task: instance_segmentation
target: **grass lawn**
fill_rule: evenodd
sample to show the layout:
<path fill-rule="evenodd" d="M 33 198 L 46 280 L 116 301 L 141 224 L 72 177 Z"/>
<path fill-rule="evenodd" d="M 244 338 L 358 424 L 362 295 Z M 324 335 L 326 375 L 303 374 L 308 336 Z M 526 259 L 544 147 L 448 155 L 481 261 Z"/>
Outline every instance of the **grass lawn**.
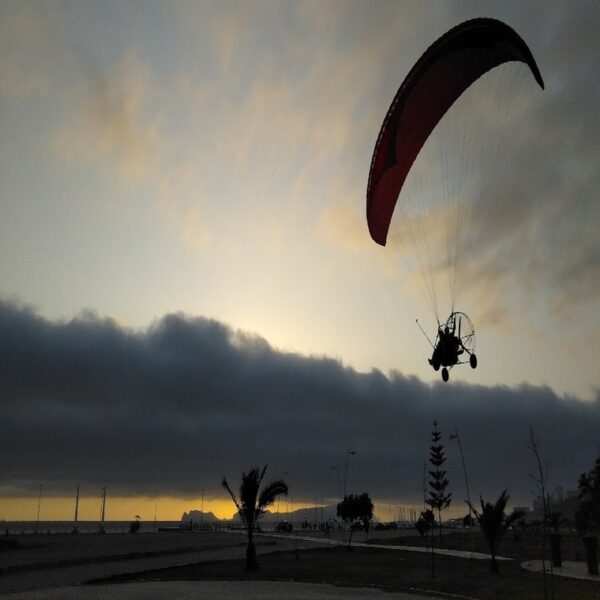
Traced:
<path fill-rule="evenodd" d="M 431 581 L 431 561 L 429 555 L 418 553 L 366 548 L 354 548 L 352 552 L 340 547 L 302 550 L 297 555 L 293 552 L 278 552 L 258 556 L 261 569 L 251 572 L 245 572 L 243 561 L 218 561 L 148 572 L 131 577 L 115 577 L 109 581 L 188 580 L 288 580 L 321 583 L 329 583 L 346 586 L 376 587 L 391 591 L 405 591 L 412 588 L 463 595 L 484 600 L 529 600 L 543 597 L 543 582 L 541 574 L 524 571 L 516 561 L 500 563 L 500 575 L 490 575 L 487 561 L 481 561 L 435 556 L 435 579 Z M 597 583 L 554 577 L 554 600 L 598 600 L 600 596 L 600 585 Z"/>
<path fill-rule="evenodd" d="M 542 555 L 542 537 L 540 532 L 530 530 L 516 533 L 507 532 L 499 547 L 498 555 L 512 558 L 521 562 L 528 560 L 541 559 Z M 580 536 L 575 533 L 563 533 L 561 541 L 562 560 L 585 562 L 585 554 L 583 542 Z M 435 535 L 434 542 L 435 548 L 440 548 L 467 551 L 471 551 L 471 543 L 468 530 L 459 530 L 453 533 L 445 534 L 440 537 Z M 381 544 L 415 546 L 426 546 L 426 540 L 418 535 L 378 538 L 376 531 L 371 533 L 368 540 L 363 539 L 364 534 L 357 535 L 355 541 Z M 473 551 L 489 554 L 489 548 L 479 528 L 473 530 Z M 547 541 L 545 551 L 546 560 L 550 560 L 550 552 L 549 541 Z"/>

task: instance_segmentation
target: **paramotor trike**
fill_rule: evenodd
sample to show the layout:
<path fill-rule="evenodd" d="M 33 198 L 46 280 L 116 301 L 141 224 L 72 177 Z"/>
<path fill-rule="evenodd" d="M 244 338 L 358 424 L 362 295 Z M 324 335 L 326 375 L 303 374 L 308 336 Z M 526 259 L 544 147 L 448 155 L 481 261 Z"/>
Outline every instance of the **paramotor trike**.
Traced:
<path fill-rule="evenodd" d="M 469 363 L 474 370 L 477 366 L 477 358 L 475 354 L 475 332 L 470 318 L 464 312 L 452 312 L 445 324 L 438 327 L 433 353 L 428 362 L 436 372 L 442 367 L 442 379 L 446 382 L 449 378 L 449 371 L 456 365 Z"/>

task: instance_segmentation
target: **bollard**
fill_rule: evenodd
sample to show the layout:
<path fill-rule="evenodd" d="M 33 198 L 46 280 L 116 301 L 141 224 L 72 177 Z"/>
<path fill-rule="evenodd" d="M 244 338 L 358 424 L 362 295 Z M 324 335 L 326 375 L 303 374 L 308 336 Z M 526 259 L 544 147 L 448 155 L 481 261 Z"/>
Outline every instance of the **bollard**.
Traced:
<path fill-rule="evenodd" d="M 588 570 L 588 574 L 593 575 L 598 575 L 599 573 L 598 567 L 597 550 L 597 541 L 596 537 L 589 535 L 591 536 L 584 536 L 583 540 L 586 552 L 586 559 Z"/>
<path fill-rule="evenodd" d="M 561 533 L 552 533 L 550 536 L 552 563 L 554 567 L 562 567 L 561 544 Z"/>

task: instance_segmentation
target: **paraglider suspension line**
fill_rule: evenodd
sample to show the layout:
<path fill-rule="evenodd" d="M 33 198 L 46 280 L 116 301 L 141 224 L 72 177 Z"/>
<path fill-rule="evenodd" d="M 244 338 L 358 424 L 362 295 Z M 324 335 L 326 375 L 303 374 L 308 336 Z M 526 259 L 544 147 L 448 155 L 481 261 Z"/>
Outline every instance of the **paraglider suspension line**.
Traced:
<path fill-rule="evenodd" d="M 433 349 L 435 349 L 435 347 L 426 333 L 423 329 L 418 320 L 417 318 L 416 321 L 416 322 L 419 328 L 427 340 L 430 344 Z"/>

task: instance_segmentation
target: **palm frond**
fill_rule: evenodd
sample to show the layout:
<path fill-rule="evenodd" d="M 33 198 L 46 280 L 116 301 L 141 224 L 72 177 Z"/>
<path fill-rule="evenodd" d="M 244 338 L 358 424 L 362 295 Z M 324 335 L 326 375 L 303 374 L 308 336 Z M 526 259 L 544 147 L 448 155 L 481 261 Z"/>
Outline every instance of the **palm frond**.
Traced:
<path fill-rule="evenodd" d="M 259 486 L 260 486 L 267 470 L 268 466 L 268 464 L 266 464 L 263 469 L 260 476 L 259 481 Z"/>
<path fill-rule="evenodd" d="M 264 487 L 260 494 L 257 506 L 257 515 L 264 513 L 267 507 L 273 504 L 278 495 L 288 495 L 288 487 L 284 480 L 274 480 Z"/>
<path fill-rule="evenodd" d="M 222 482 L 222 487 L 228 492 L 232 499 L 240 516 L 243 520 L 244 516 L 243 518 L 242 508 L 238 500 L 233 492 L 230 487 L 225 477 L 223 477 Z"/>
<path fill-rule="evenodd" d="M 260 479 L 258 467 L 254 467 L 247 473 L 242 473 L 242 479 L 239 490 L 240 497 L 241 513 L 247 527 L 252 527 L 255 516 L 255 510 L 258 493 L 260 485 Z"/>
<path fill-rule="evenodd" d="M 482 496 L 480 496 L 481 512 L 475 509 L 471 504 L 467 502 L 473 511 L 480 525 L 481 529 L 493 552 L 506 531 L 522 514 L 514 513 L 507 517 L 504 512 L 509 499 L 508 490 L 504 490 L 499 497 L 494 503 L 484 501 Z"/>
<path fill-rule="evenodd" d="M 514 511 L 507 517 L 506 517 L 504 525 L 505 530 L 507 530 L 517 521 L 522 518 L 525 514 L 523 511 Z"/>

